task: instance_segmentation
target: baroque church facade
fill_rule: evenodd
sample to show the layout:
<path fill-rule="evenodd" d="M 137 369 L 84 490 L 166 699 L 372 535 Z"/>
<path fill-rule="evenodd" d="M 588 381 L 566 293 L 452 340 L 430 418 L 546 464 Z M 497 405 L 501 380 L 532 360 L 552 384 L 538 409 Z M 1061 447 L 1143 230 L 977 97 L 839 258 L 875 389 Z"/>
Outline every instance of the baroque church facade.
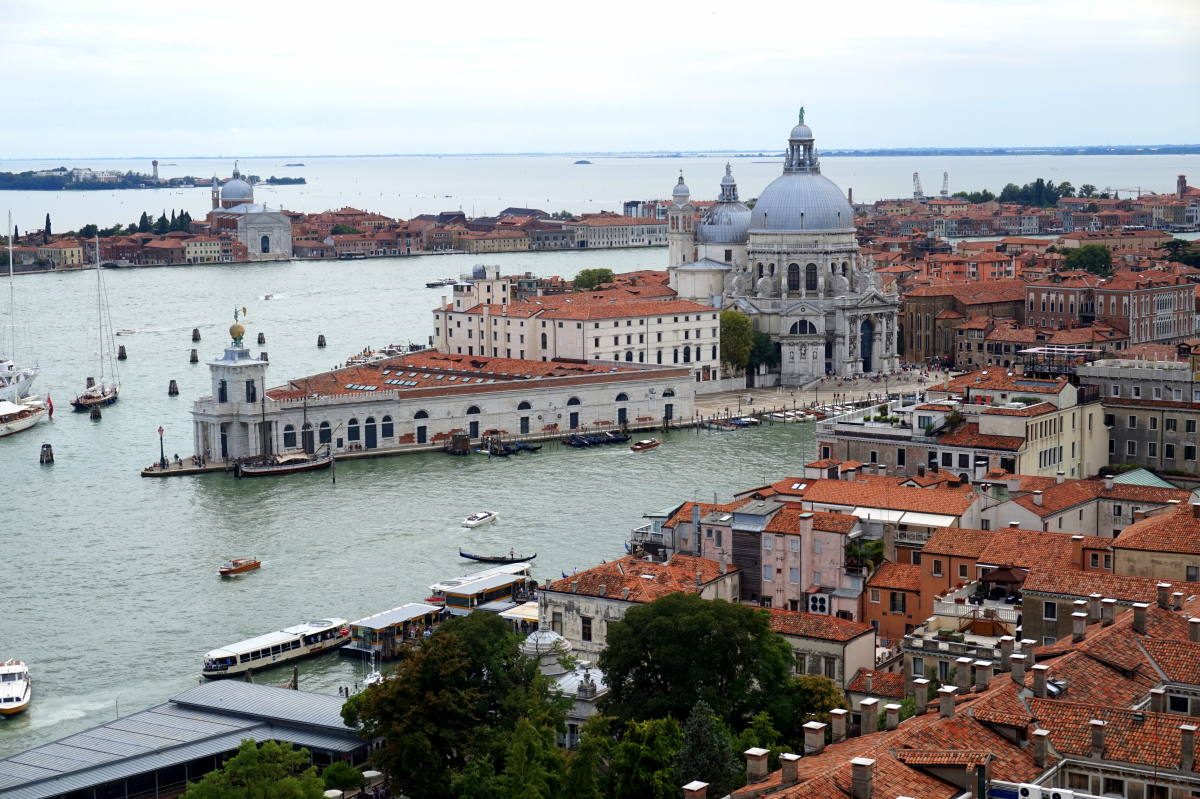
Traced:
<path fill-rule="evenodd" d="M 292 223 L 290 217 L 278 211 L 271 211 L 263 204 L 254 202 L 253 186 L 242 177 L 235 164 L 232 177 L 222 185 L 214 174 L 212 185 L 212 208 L 209 214 L 210 229 L 233 233 L 246 246 L 250 260 L 289 260 L 292 256 Z"/>
<path fill-rule="evenodd" d="M 790 132 L 782 175 L 767 186 L 751 208 L 739 201 L 736 183 L 727 164 L 718 200 L 699 217 L 682 174 L 673 190 L 668 215 L 669 263 L 670 284 L 682 297 L 743 311 L 751 318 L 755 330 L 769 334 L 779 349 L 781 385 L 800 386 L 827 375 L 844 376 L 894 371 L 899 365 L 897 352 L 899 299 L 893 290 L 884 290 L 872 262 L 858 251 L 853 210 L 840 189 L 821 173 L 812 131 L 803 121 L 802 109 L 799 122 Z"/>

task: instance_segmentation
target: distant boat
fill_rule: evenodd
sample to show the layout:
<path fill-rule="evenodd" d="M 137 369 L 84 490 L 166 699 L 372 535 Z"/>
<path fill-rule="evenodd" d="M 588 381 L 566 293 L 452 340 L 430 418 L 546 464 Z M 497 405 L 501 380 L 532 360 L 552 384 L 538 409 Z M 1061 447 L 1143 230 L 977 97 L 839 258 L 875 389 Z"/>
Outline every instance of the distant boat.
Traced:
<path fill-rule="evenodd" d="M 460 557 L 471 560 L 484 563 L 507 564 L 526 562 L 535 559 L 537 555 L 536 553 L 526 556 L 516 554 L 511 548 L 509 553 L 496 555 L 485 555 L 470 553 L 465 551 L 460 548 L 459 553 Z"/>
<path fill-rule="evenodd" d="M 497 521 L 498 517 L 497 513 L 490 511 L 480 511 L 470 515 L 463 520 L 462 526 L 472 528 Z"/>
<path fill-rule="evenodd" d="M 111 324 L 111 315 L 108 309 L 107 295 L 104 287 L 99 252 L 99 241 L 97 236 L 95 242 L 97 256 L 95 267 L 97 278 L 97 316 L 99 339 L 99 364 L 100 378 L 99 383 L 88 377 L 86 389 L 70 402 L 76 412 L 85 412 L 99 407 L 112 405 L 118 400 L 120 384 L 118 371 L 114 359 Z M 105 370 L 107 365 L 113 381 L 110 385 L 105 382 Z"/>
<path fill-rule="evenodd" d="M 333 459 L 332 454 L 327 451 L 323 453 L 311 454 L 302 452 L 281 454 L 267 458 L 247 459 L 239 462 L 235 467 L 235 476 L 242 477 L 278 476 L 327 468 L 332 465 Z"/>
<path fill-rule="evenodd" d="M 593 163 L 589 160 L 581 159 L 574 162 L 575 165 L 589 165 Z"/>
<path fill-rule="evenodd" d="M 232 558 L 221 565 L 219 569 L 219 573 L 221 577 L 228 577 L 252 571 L 261 568 L 261 561 L 251 558 Z"/>
<path fill-rule="evenodd" d="M 286 167 L 303 167 L 306 165 L 303 163 L 298 162 L 296 163 L 287 163 L 283 165 Z"/>

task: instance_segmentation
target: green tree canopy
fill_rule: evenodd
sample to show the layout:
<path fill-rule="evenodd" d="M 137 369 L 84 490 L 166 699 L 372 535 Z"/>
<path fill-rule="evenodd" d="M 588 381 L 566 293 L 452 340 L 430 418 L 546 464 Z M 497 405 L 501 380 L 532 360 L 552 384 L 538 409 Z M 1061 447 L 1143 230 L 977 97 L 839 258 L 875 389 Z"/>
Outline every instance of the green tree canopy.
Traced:
<path fill-rule="evenodd" d="M 79 236 L 85 238 L 92 238 L 98 235 L 100 229 L 94 224 L 87 224 L 80 228 L 78 232 Z"/>
<path fill-rule="evenodd" d="M 613 273 L 611 269 L 605 268 L 593 268 L 580 271 L 574 280 L 573 284 L 575 291 L 584 291 L 591 290 L 602 284 L 611 282 L 613 279 Z"/>
<path fill-rule="evenodd" d="M 331 231 L 331 235 L 352 235 L 361 233 L 360 230 L 350 225 L 338 223 L 332 226 Z"/>
<path fill-rule="evenodd" d="M 720 351 L 721 361 L 728 366 L 738 369 L 743 369 L 749 364 L 754 342 L 754 333 L 751 320 L 745 313 L 736 309 L 728 309 L 720 312 Z"/>
<path fill-rule="evenodd" d="M 611 691 L 601 700 L 603 710 L 624 719 L 686 718 L 697 698 L 705 701 L 725 724 L 735 728 L 743 727 L 757 711 L 771 710 L 777 697 L 786 694 L 791 680 L 792 653 L 788 642 L 769 629 L 768 614 L 750 607 L 718 600 L 704 600 L 695 595 L 677 593 L 629 610 L 624 619 L 608 626 L 608 646 L 598 659 Z"/>
<path fill-rule="evenodd" d="M 673 718 L 658 718 L 644 721 L 631 721 L 627 723 L 622 738 L 613 748 L 609 769 L 609 786 L 605 794 L 613 799 L 674 799 L 679 792 L 674 763 L 683 741 L 680 725 Z"/>
<path fill-rule="evenodd" d="M 150 233 L 152 228 L 152 223 L 147 213 L 143 211 L 137 224 L 137 231 L 143 233 Z"/>
<path fill-rule="evenodd" d="M 162 235 L 170 231 L 170 224 L 166 216 L 164 211 L 155 222 L 152 229 L 152 232 L 158 235 Z"/>
<path fill-rule="evenodd" d="M 322 799 L 325 785 L 312 765 L 308 751 L 270 741 L 258 746 L 251 740 L 243 740 L 237 753 L 220 768 L 207 774 L 203 778 L 189 786 L 183 795 L 184 799 Z"/>
<path fill-rule="evenodd" d="M 1066 250 L 1065 267 L 1073 270 L 1080 269 L 1106 277 L 1112 275 L 1112 255 L 1108 247 L 1102 245 L 1091 244 Z"/>
<path fill-rule="evenodd" d="M 327 766 L 321 773 L 321 777 L 326 789 L 348 790 L 363 787 L 365 781 L 362 772 L 346 761 L 337 760 Z"/>
<path fill-rule="evenodd" d="M 714 796 L 723 796 L 744 783 L 742 764 L 734 750 L 733 739 L 728 729 L 703 700 L 698 700 L 693 707 L 682 730 L 683 743 L 676 755 L 674 763 L 677 784 L 681 785 L 694 780 L 706 781 Z"/>
<path fill-rule="evenodd" d="M 769 335 L 763 332 L 753 332 L 753 344 L 749 360 L 749 367 L 754 368 L 761 364 L 771 367 L 777 366 L 780 361 L 780 355 Z"/>
<path fill-rule="evenodd" d="M 1163 244 L 1163 249 L 1167 251 L 1169 260 L 1200 268 L 1200 247 L 1197 243 L 1179 239 L 1173 239 Z"/>

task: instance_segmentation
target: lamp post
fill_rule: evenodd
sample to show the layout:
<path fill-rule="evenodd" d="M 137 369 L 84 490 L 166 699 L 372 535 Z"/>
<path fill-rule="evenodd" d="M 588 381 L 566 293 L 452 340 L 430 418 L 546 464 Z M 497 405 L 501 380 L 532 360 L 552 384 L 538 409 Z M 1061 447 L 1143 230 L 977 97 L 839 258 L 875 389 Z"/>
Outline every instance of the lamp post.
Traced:
<path fill-rule="evenodd" d="M 165 469 L 167 466 L 167 462 L 165 458 L 165 454 L 163 437 L 165 432 L 164 428 L 160 425 L 157 430 L 160 440 L 160 459 L 159 463 L 161 468 Z"/>

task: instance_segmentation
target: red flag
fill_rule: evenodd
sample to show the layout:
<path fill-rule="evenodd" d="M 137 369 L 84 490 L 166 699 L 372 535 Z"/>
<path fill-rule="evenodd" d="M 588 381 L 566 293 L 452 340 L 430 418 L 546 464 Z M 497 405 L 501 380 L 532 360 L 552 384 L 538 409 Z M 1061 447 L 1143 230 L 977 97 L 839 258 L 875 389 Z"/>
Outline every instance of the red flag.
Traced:
<path fill-rule="evenodd" d="M 47 400 L 48 416 L 52 418 L 54 412 L 54 408 L 51 396 L 47 393 Z"/>

